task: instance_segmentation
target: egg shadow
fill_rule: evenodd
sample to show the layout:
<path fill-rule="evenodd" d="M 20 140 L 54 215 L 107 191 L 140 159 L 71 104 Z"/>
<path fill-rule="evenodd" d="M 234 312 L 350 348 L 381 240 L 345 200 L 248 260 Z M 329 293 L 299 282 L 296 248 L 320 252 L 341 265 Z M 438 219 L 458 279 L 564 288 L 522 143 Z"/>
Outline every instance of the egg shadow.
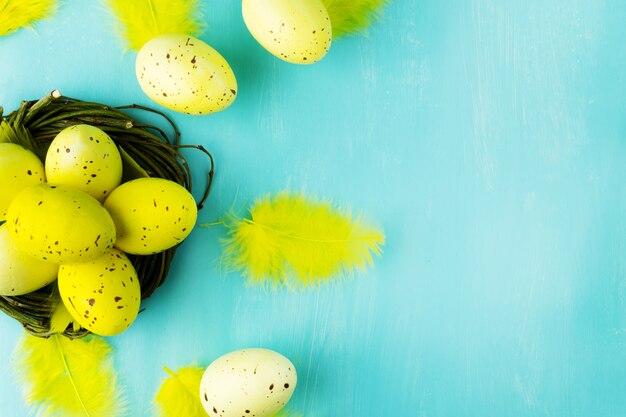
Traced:
<path fill-rule="evenodd" d="M 259 99 L 259 86 L 266 84 L 268 80 L 275 78 L 274 74 L 276 69 L 273 60 L 276 59 L 266 51 L 251 37 L 242 48 L 234 48 L 228 51 L 225 57 L 230 64 L 237 80 L 238 88 L 238 95 L 237 99 L 245 103 L 247 108 Z"/>
<path fill-rule="evenodd" d="M 263 48 L 250 33 L 242 17 L 241 2 L 235 2 L 219 12 L 213 7 L 206 6 L 202 9 L 207 23 L 207 29 L 201 39 L 216 49 L 227 61 L 233 70 L 237 81 L 237 101 L 246 103 L 240 107 L 247 109 L 254 109 L 259 96 L 259 88 L 271 81 L 275 80 L 279 72 L 276 63 L 281 61 Z"/>

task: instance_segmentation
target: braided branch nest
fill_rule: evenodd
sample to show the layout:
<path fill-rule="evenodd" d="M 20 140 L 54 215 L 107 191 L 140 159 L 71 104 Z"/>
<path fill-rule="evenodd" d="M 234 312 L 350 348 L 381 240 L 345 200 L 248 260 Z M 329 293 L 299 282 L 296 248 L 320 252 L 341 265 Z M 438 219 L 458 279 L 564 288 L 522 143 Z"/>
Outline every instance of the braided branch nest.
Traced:
<path fill-rule="evenodd" d="M 0 119 L 12 128 L 12 140 L 32 150 L 43 160 L 49 144 L 61 130 L 76 124 L 87 124 L 95 126 L 106 132 L 135 166 L 150 176 L 163 178 L 176 182 L 192 192 L 192 177 L 188 164 L 179 151 L 183 148 L 193 148 L 204 152 L 210 159 L 210 168 L 204 193 L 198 205 L 198 209 L 202 208 L 209 194 L 214 172 L 214 162 L 210 153 L 200 145 L 183 145 L 179 143 L 180 133 L 171 119 L 159 111 L 137 105 L 115 107 L 64 97 L 56 90 L 37 101 L 23 101 L 19 109 L 2 118 L 2 110 L 0 106 Z M 50 327 L 53 310 L 60 301 L 55 283 L 40 290 L 21 296 L 0 296 L 0 310 L 20 322 L 29 333 L 41 337 L 48 337 L 53 334 Z M 141 284 L 142 299 L 148 298 L 165 280 L 176 251 L 175 247 L 163 252 L 149 256 L 128 255 L 136 270 Z M 173 134 L 169 135 L 159 127 L 138 122 L 123 111 L 131 109 L 156 114 L 171 127 Z M 70 338 L 79 338 L 91 333 L 85 329 L 74 329 L 71 324 L 62 334 Z"/>

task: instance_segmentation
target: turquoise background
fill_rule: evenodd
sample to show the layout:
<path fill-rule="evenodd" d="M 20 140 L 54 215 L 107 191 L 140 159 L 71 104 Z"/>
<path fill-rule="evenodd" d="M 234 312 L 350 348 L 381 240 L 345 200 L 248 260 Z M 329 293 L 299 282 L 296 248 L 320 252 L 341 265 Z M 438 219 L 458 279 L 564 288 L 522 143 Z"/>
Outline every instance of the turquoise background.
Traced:
<path fill-rule="evenodd" d="M 625 416 L 626 412 L 626 156 L 626 2 L 619 0 L 421 0 L 395 0 L 368 36 L 337 41 L 322 63 L 305 67 L 288 65 L 267 54 L 250 36 L 241 20 L 239 1 L 205 2 L 208 29 L 202 38 L 226 56 L 238 77 L 240 93 L 232 108 L 206 118 L 174 114 L 186 143 L 202 143 L 213 152 L 218 162 L 215 187 L 199 222 L 213 221 L 231 207 L 244 207 L 257 197 L 287 188 L 310 193 L 367 212 L 384 226 L 388 239 L 383 258 L 366 274 L 315 291 L 274 293 L 246 286 L 237 274 L 227 274 L 219 265 L 222 228 L 196 229 L 178 254 L 168 281 L 145 305 L 146 309 L 129 331 L 113 339 L 117 369 L 127 389 L 131 416 L 151 416 L 151 400 L 164 374 L 161 365 L 174 368 L 196 362 L 205 365 L 227 351 L 256 345 L 278 350 L 296 362 L 300 379 L 292 405 L 307 417 L 450 416 Z M 13 110 L 21 99 L 35 99 L 58 87 L 66 95 L 113 104 L 150 104 L 134 80 L 134 52 L 124 53 L 106 10 L 98 2 L 66 0 L 54 19 L 0 39 L 0 104 Z M 11 371 L 11 353 L 22 331 L 17 322 L 0 317 L 0 402 L 2 416 L 27 416 Z M 206 166 L 204 158 L 189 154 L 198 177 Z"/>

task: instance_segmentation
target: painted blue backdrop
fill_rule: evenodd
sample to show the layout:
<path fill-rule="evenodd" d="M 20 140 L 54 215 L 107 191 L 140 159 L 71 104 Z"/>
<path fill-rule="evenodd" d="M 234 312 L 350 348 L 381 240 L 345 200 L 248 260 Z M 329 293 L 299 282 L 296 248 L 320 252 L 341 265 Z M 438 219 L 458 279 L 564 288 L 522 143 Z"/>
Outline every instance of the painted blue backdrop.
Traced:
<path fill-rule="evenodd" d="M 301 377 L 292 405 L 307 417 L 452 416 L 625 416 L 626 412 L 626 27 L 626 2 L 619 0 L 419 0 L 395 0 L 369 36 L 338 41 L 323 62 L 306 68 L 279 62 L 257 45 L 245 29 L 238 1 L 205 2 L 208 29 L 202 38 L 226 56 L 237 76 L 241 92 L 233 107 L 207 118 L 174 114 L 186 143 L 202 143 L 214 153 L 218 163 L 215 187 L 199 222 L 212 222 L 233 205 L 243 206 L 265 193 L 289 188 L 332 199 L 369 213 L 384 225 L 388 238 L 384 256 L 370 273 L 316 291 L 271 293 L 246 286 L 237 274 L 225 274 L 219 267 L 221 228 L 196 229 L 178 254 L 168 281 L 145 305 L 146 310 L 128 332 L 110 340 L 116 349 L 116 366 L 127 389 L 131 416 L 151 416 L 151 400 L 163 376 L 162 365 L 174 368 L 196 362 L 206 364 L 227 351 L 256 345 L 277 350 L 294 359 Z M 99 2 L 67 0 L 53 19 L 0 40 L 0 102 L 7 110 L 58 87 L 65 95 L 114 104 L 152 104 L 141 92 L 134 76 L 134 53 L 126 53 L 112 31 L 109 15 Z M 28 415 L 11 374 L 11 353 L 22 331 L 18 323 L 0 316 L 0 415 L 10 417 Z M 203 158 L 189 153 L 197 176 L 205 167 Z"/>

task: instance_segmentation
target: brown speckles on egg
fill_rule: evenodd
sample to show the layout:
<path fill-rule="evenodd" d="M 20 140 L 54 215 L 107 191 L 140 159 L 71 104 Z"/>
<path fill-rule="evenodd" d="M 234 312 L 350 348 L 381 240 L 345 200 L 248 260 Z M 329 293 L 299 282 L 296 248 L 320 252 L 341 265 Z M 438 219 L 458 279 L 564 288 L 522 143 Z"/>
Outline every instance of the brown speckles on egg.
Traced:
<path fill-rule="evenodd" d="M 97 334 L 108 336 L 116 334 L 126 329 L 135 318 L 139 309 L 140 288 L 138 284 L 132 288 L 128 288 L 121 285 L 122 280 L 119 274 L 120 269 L 118 265 L 129 261 L 124 254 L 114 248 L 103 256 L 93 261 L 80 264 L 68 265 L 63 265 L 59 272 L 59 290 L 64 298 L 68 293 L 77 295 L 74 299 L 83 302 L 81 306 L 85 309 L 85 313 L 79 317 L 74 317 L 82 326 Z M 98 269 L 102 270 L 96 283 L 98 290 L 93 288 L 93 280 L 84 279 Z M 103 290 L 108 294 L 120 294 L 114 297 L 97 295 L 102 294 Z M 79 295 L 83 293 L 93 294 L 97 296 L 84 298 Z M 118 304 L 121 299 L 127 299 L 126 303 L 119 308 Z M 87 322 L 84 316 L 88 316 L 91 319 Z M 121 260 L 117 255 L 122 256 Z"/>
<path fill-rule="evenodd" d="M 217 102 L 205 101 L 204 96 L 209 92 L 213 92 L 216 88 L 228 91 L 236 88 L 236 81 L 228 65 L 220 55 L 207 45 L 200 41 L 183 35 L 164 35 L 148 42 L 140 52 L 137 58 L 137 69 L 145 66 L 149 70 L 137 73 L 142 88 L 152 99 L 171 109 L 190 114 L 208 114 L 225 108 L 232 101 Z M 225 67 L 229 70 L 217 80 L 207 78 L 213 67 Z M 155 66 L 157 58 L 149 56 L 151 52 L 155 56 L 163 56 L 170 53 L 170 60 L 159 68 Z M 174 55 L 170 51 L 178 51 Z M 179 84 L 178 80 L 185 80 Z M 160 55 L 159 50 L 163 51 Z"/>
<path fill-rule="evenodd" d="M 269 6 L 265 3 L 261 3 L 250 0 L 244 0 L 242 7 L 243 16 L 249 30 L 259 42 L 269 51 L 276 56 L 288 62 L 300 64 L 310 64 L 318 61 L 323 58 L 327 50 L 327 45 L 331 43 L 330 24 L 328 14 L 325 8 L 317 8 L 313 5 L 318 1 L 307 2 L 295 11 L 286 3 L 277 2 Z M 255 19 L 254 16 L 266 12 L 267 7 L 272 7 L 272 13 L 277 16 L 281 16 L 282 20 L 279 25 L 266 27 L 267 23 L 260 19 Z"/>
<path fill-rule="evenodd" d="M 154 178 L 145 178 L 124 184 L 113 192 L 105 204 L 119 224 L 126 224 L 123 238 L 118 235 L 117 246 L 129 253 L 142 254 L 146 255 L 158 251 L 159 252 L 172 246 L 186 237 L 195 223 L 197 211 L 189 210 L 188 204 L 195 204 L 191 195 L 182 187 L 170 181 Z M 128 201 L 130 196 L 139 209 L 136 213 L 130 213 L 124 208 Z M 179 201 L 183 201 L 187 210 L 182 210 Z M 176 228 L 174 222 L 180 218 L 180 222 Z M 120 219 L 117 214 L 125 216 Z M 117 208 L 119 204 L 119 214 Z"/>
<path fill-rule="evenodd" d="M 288 360 L 278 353 L 264 349 L 253 349 L 235 351 L 220 357 L 207 368 L 202 378 L 201 391 L 210 393 L 208 403 L 222 410 L 223 415 L 238 416 L 274 415 L 291 397 L 296 380 L 294 375 L 285 370 L 292 365 Z M 233 381 L 226 389 L 222 382 L 225 377 Z M 275 380 L 277 374 L 287 375 L 287 380 Z M 236 397 L 228 394 L 235 388 L 240 395 Z M 259 384 L 267 383 L 265 390 L 258 391 Z M 205 405 L 206 410 L 211 414 L 211 408 Z M 289 389 L 281 389 L 288 383 Z"/>

